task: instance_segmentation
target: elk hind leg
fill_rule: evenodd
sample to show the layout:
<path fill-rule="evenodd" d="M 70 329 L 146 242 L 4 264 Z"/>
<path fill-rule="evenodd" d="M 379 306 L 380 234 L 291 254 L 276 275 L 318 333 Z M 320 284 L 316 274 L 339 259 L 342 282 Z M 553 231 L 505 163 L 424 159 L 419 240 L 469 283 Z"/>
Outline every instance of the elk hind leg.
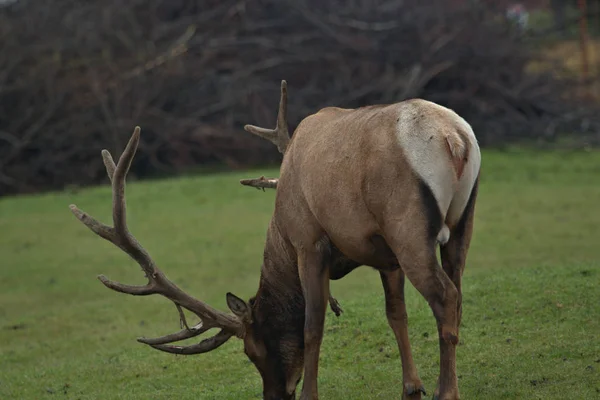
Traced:
<path fill-rule="evenodd" d="M 440 351 L 445 362 L 441 363 L 439 380 L 444 383 L 440 386 L 440 399 L 449 400 L 458 400 L 458 387 L 455 364 L 455 348 L 458 341 L 458 291 L 455 285 L 439 264 L 436 255 L 437 234 L 439 230 L 422 223 L 412 223 L 394 227 L 390 227 L 386 230 L 388 238 L 387 240 L 398 259 L 399 264 L 406 276 L 413 285 L 427 301 L 435 316 L 438 327 Z"/>
<path fill-rule="evenodd" d="M 401 256 L 400 264 L 404 270 L 409 280 L 428 302 L 436 319 L 438 328 L 440 352 L 439 399 L 458 400 L 458 385 L 456 371 L 455 349 L 458 342 L 458 290 L 452 281 L 439 265 L 436 256 L 433 244 L 432 249 L 427 251 L 421 250 L 422 257 L 413 257 L 420 252 L 407 251 L 407 256 Z"/>
<path fill-rule="evenodd" d="M 380 274 L 385 295 L 386 314 L 389 325 L 393 331 L 396 338 L 400 354 L 402 364 L 403 380 L 403 389 L 404 387 L 403 399 L 420 400 L 422 394 L 426 395 L 425 389 L 419 376 L 413 359 L 409 340 L 407 316 L 404 293 L 405 277 L 402 269 L 397 269 L 392 271 L 381 271 Z"/>
<path fill-rule="evenodd" d="M 476 182 L 468 202 L 461 218 L 453 230 L 449 240 L 446 244 L 440 246 L 440 252 L 443 269 L 452 281 L 457 289 L 458 294 L 457 309 L 457 333 L 459 329 L 462 317 L 462 277 L 465 267 L 467 254 L 471 240 L 473 228 L 475 200 L 477 196 L 478 182 Z M 455 367 L 454 354 L 453 350 L 440 347 L 440 367 L 446 369 Z M 451 383 L 442 381 L 441 372 L 433 398 L 438 398 L 441 391 L 441 387 Z"/>
<path fill-rule="evenodd" d="M 455 344 L 459 341 L 457 328 L 458 322 L 458 290 L 453 282 L 438 264 L 433 243 L 414 244 L 410 250 L 406 244 L 398 255 L 400 265 L 406 276 L 413 285 L 427 301 L 441 329 L 440 333 L 445 342 Z"/>

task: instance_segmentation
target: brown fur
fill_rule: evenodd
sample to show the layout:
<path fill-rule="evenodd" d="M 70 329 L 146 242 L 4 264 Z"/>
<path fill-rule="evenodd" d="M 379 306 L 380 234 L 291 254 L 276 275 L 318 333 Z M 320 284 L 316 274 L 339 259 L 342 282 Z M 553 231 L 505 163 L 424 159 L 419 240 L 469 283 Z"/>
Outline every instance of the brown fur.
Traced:
<path fill-rule="evenodd" d="M 249 328 L 254 334 L 244 340 L 251 354 L 257 343 L 282 343 L 275 358 L 263 353 L 250 355 L 263 377 L 266 398 L 294 398 L 292 390 L 304 369 L 304 378 L 301 399 L 317 399 L 318 359 L 330 279 L 339 279 L 360 265 L 372 266 L 380 271 L 386 295 L 387 316 L 398 342 L 404 370 L 404 397 L 417 400 L 424 391 L 413 361 L 408 341 L 403 289 L 405 275 L 429 302 L 440 326 L 442 365 L 441 372 L 441 399 L 458 399 L 453 352 L 458 339 L 459 290 L 454 270 L 463 268 L 472 226 L 468 223 L 461 233 L 454 228 L 449 243 L 444 247 L 453 257 L 450 276 L 439 267 L 435 255 L 435 240 L 443 222 L 436 202 L 427 186 L 415 174 L 403 155 L 396 137 L 397 116 L 407 103 L 350 110 L 330 107 L 306 118 L 300 123 L 289 144 L 281 167 L 274 212 L 268 231 L 260 285 L 256 298 L 264 298 L 263 292 L 278 293 L 251 307 L 255 320 L 265 320 L 261 326 Z M 459 177 L 467 160 L 468 148 L 462 134 L 451 126 L 447 137 L 450 153 Z M 286 383 L 265 377 L 281 369 L 284 365 Z M 284 341 L 273 325 L 290 327 Z M 279 315 L 275 320 L 265 319 L 265 315 Z M 433 118 L 424 108 L 423 116 Z M 469 209 L 467 219 L 474 210 Z"/>
<path fill-rule="evenodd" d="M 335 309 L 335 301 L 329 292 L 329 280 L 341 278 L 360 265 L 367 265 L 379 270 L 385 295 L 388 322 L 396 337 L 403 368 L 403 399 L 420 399 L 424 390 L 413 361 L 408 337 L 406 308 L 404 302 L 404 285 L 406 277 L 428 302 L 437 321 L 440 340 L 440 373 L 436 392 L 440 400 L 459 399 L 455 355 L 462 312 L 461 281 L 472 233 L 480 155 L 468 151 L 466 129 L 470 129 L 462 119 L 437 105 L 419 100 L 350 110 L 330 107 L 303 119 L 290 142 L 285 119 L 287 85 L 283 82 L 277 127 L 274 131 L 246 125 L 247 130 L 273 141 L 284 154 L 280 179 L 255 179 L 247 182 L 277 188 L 274 214 L 268 227 L 258 292 L 248 303 L 231 293 L 227 293 L 227 304 L 234 315 L 223 313 L 186 293 L 169 280 L 128 230 L 125 209 L 125 178 L 139 142 L 139 126 L 135 131 L 116 165 L 107 150 L 102 153 L 113 191 L 113 228 L 101 223 L 75 206 L 70 206 L 75 216 L 92 231 L 119 247 L 137 261 L 149 280 L 145 286 L 125 285 L 100 276 L 102 283 L 113 290 L 139 296 L 159 294 L 174 302 L 186 327 L 179 332 L 152 339 L 142 338 L 137 340 L 160 350 L 177 354 L 199 354 L 214 350 L 233 336 L 243 338 L 245 352 L 261 374 L 265 400 L 294 400 L 297 384 L 304 373 L 301 400 L 317 399 L 318 364 L 327 302 Z M 212 328 L 221 328 L 216 335 L 193 345 L 179 346 L 168 344 L 200 335 Z M 202 322 L 188 328 L 182 307 L 197 315 Z M 445 233 L 441 248 L 442 268 L 436 259 L 436 246 L 443 228 Z M 469 178 L 450 183 L 453 168 L 459 178 L 468 167 Z M 453 212 L 451 224 L 447 226 L 448 210 Z"/>

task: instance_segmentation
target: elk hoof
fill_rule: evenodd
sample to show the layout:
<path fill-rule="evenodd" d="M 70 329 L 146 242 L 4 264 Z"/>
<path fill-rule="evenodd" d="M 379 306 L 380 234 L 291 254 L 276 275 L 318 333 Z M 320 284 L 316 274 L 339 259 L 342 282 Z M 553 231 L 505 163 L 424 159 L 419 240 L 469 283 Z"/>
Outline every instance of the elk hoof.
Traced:
<path fill-rule="evenodd" d="M 448 396 L 440 397 L 439 393 L 435 392 L 433 396 L 433 400 L 459 400 L 459 399 L 458 395 L 452 395 Z"/>
<path fill-rule="evenodd" d="M 410 399 L 412 400 L 421 399 L 421 394 L 426 395 L 425 387 L 421 384 L 405 383 L 404 386 L 405 399 Z"/>

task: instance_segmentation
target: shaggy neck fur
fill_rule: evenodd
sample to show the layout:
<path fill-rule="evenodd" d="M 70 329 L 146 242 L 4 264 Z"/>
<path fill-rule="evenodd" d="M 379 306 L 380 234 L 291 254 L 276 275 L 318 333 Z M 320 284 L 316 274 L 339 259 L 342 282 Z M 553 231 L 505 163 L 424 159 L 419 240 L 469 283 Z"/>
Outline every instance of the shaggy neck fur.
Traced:
<path fill-rule="evenodd" d="M 275 222 L 272 221 L 269 227 L 264 252 L 264 256 L 259 286 L 256 296 L 251 301 L 257 323 L 269 325 L 285 323 L 286 329 L 302 332 L 304 322 L 305 304 L 298 272 L 296 258 L 293 248 L 282 236 Z"/>

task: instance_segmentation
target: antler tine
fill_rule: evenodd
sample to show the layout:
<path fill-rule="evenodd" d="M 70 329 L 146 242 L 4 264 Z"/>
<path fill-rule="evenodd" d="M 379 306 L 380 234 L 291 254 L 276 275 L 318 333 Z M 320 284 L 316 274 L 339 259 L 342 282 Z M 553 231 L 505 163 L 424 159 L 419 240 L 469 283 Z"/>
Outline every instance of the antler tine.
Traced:
<path fill-rule="evenodd" d="M 196 345 L 184 347 L 175 346 L 180 349 L 185 348 L 185 354 L 194 354 L 209 351 L 219 346 L 232 336 L 243 337 L 243 326 L 237 317 L 219 311 L 187 294 L 170 281 L 156 265 L 148 253 L 129 231 L 126 218 L 125 180 L 138 146 L 140 134 L 140 128 L 136 127 L 116 166 L 110 153 L 105 149 L 101 152 L 108 175 L 112 182 L 113 202 L 113 219 L 114 227 L 110 227 L 100 222 L 74 205 L 70 205 L 70 209 L 77 218 L 86 226 L 101 237 L 119 247 L 139 264 L 148 279 L 148 283 L 142 286 L 128 285 L 110 280 L 103 275 L 97 277 L 106 287 L 119 292 L 134 295 L 144 295 L 159 294 L 173 301 L 179 309 L 183 307 L 197 315 L 202 321 L 192 328 L 187 328 L 179 332 L 154 339 L 139 339 L 140 342 L 148 344 L 159 349 L 166 343 L 187 339 L 201 334 L 212 328 L 221 328 L 221 332 L 209 339 L 203 341 Z M 185 319 L 180 311 L 180 317 L 185 325 Z"/>
<path fill-rule="evenodd" d="M 112 157 L 109 151 L 105 149 L 101 151 L 102 158 L 107 171 L 107 174 L 112 184 L 113 177 L 116 167 L 116 166 Z"/>
<path fill-rule="evenodd" d="M 247 131 L 270 141 L 276 145 L 280 153 L 285 154 L 290 140 L 287 122 L 287 81 L 281 80 L 281 93 L 276 125 L 275 129 L 268 129 L 259 127 L 252 125 L 245 125 L 244 128 Z M 268 178 L 263 177 L 254 179 L 246 179 L 240 180 L 240 184 L 264 190 L 266 188 L 276 189 L 278 182 L 277 178 Z"/>
<path fill-rule="evenodd" d="M 188 346 L 176 346 L 161 344 L 148 344 L 154 348 L 169 353 L 182 355 L 199 354 L 205 353 L 219 347 L 232 337 L 233 334 L 224 330 L 222 330 L 214 336 L 203 340 L 196 344 Z"/>
<path fill-rule="evenodd" d="M 278 113 L 276 126 L 275 129 L 268 129 L 259 127 L 252 125 L 245 125 L 244 129 L 249 132 L 273 142 L 277 146 L 280 153 L 285 154 L 290 138 L 287 123 L 287 82 L 282 79 L 281 86 L 281 94 Z"/>
<path fill-rule="evenodd" d="M 274 178 L 265 178 L 263 175 L 259 178 L 255 178 L 245 179 L 239 180 L 242 185 L 254 187 L 257 189 L 261 189 L 264 191 L 265 188 L 269 188 L 276 189 L 278 184 L 278 179 Z"/>
<path fill-rule="evenodd" d="M 277 121 L 275 129 L 268 129 L 262 128 L 252 125 L 245 125 L 244 129 L 249 132 L 261 137 L 265 138 L 277 145 L 280 153 L 285 154 L 290 140 L 287 124 L 287 81 L 281 80 L 281 93 Z M 265 176 L 258 177 L 239 180 L 242 185 L 253 187 L 263 191 L 267 188 L 272 189 L 277 189 L 279 179 L 275 178 L 265 178 Z M 338 316 L 343 312 L 339 303 L 333 296 L 329 296 L 329 303 L 332 311 Z"/>
<path fill-rule="evenodd" d="M 150 345 L 156 345 L 170 343 L 190 338 L 201 334 L 205 332 L 211 328 L 203 325 L 203 322 L 199 322 L 198 324 L 190 328 L 185 328 L 178 332 L 170 334 L 155 338 L 137 338 L 138 342 Z"/>

